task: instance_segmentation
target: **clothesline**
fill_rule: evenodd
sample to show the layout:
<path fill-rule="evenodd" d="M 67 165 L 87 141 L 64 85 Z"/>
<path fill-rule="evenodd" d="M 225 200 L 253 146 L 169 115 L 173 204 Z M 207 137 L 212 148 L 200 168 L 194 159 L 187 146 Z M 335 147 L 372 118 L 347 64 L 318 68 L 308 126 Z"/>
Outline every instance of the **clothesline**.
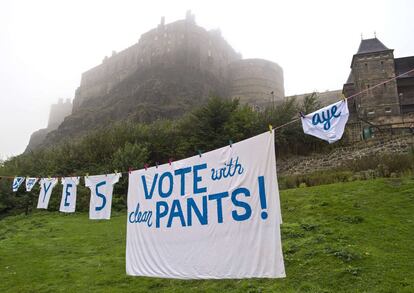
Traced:
<path fill-rule="evenodd" d="M 351 99 L 371 90 L 382 85 L 390 82 L 396 79 L 412 72 L 414 72 L 414 67 L 413 69 L 398 75 L 394 77 L 377 84 L 369 88 L 363 90 L 352 95 L 348 97 L 343 97 L 344 101 L 345 100 Z M 300 120 L 302 118 L 298 117 L 288 122 L 278 126 L 274 127 L 271 125 L 269 125 L 269 131 L 276 130 L 283 128 Z M 121 173 L 122 175 L 126 175 L 130 173 L 134 169 L 130 168 L 128 169 L 130 170 L 126 171 L 119 172 L 115 170 L 114 173 Z M 0 179 L 4 178 L 7 179 L 13 179 L 17 176 L 0 175 Z M 50 179 L 50 177 L 57 178 L 63 178 L 68 176 L 48 176 Z M 146 170 L 149 166 L 150 165 L 146 164 L 145 163 L 144 167 Z M 71 175 L 68 177 L 79 177 L 81 176 Z M 169 162 L 170 166 L 172 163 L 172 159 L 170 159 Z M 231 146 L 232 142 L 230 140 L 229 144 L 231 148 Z M 198 153 L 201 157 L 201 151 L 198 151 Z M 86 174 L 85 177 L 89 177 L 89 174 Z M 42 178 L 40 177 L 31 177 L 34 178 Z M 156 167 L 158 167 L 158 163 L 156 163 Z M 28 175 L 27 178 L 31 178 Z"/>
<path fill-rule="evenodd" d="M 371 90 L 377 87 L 392 81 L 396 79 L 412 72 L 414 72 L 414 68 L 410 70 L 399 75 L 382 82 L 375 85 L 369 88 L 363 90 L 352 95 L 348 97 L 344 97 L 345 100 L 351 99 L 362 94 Z M 300 120 L 300 117 L 299 117 L 279 126 L 272 128 L 275 130 L 277 130 L 284 127 L 289 125 Z"/>

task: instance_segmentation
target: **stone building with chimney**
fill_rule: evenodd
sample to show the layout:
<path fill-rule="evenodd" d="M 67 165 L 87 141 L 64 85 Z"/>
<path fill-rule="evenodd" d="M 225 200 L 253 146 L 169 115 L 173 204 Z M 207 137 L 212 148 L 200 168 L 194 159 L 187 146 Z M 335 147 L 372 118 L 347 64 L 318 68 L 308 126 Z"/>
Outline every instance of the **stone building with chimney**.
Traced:
<path fill-rule="evenodd" d="M 362 93 L 349 100 L 349 107 L 351 115 L 350 120 L 350 129 L 355 134 L 360 133 L 365 138 L 381 134 L 381 130 L 388 132 L 400 132 L 408 129 L 413 126 L 414 118 L 414 71 L 408 74 L 403 73 L 414 69 L 414 56 L 399 58 L 394 58 L 394 50 L 387 47 L 377 38 L 362 39 L 358 49 L 353 56 L 351 62 L 351 71 L 347 80 L 343 87 L 343 94 L 347 97 Z"/>

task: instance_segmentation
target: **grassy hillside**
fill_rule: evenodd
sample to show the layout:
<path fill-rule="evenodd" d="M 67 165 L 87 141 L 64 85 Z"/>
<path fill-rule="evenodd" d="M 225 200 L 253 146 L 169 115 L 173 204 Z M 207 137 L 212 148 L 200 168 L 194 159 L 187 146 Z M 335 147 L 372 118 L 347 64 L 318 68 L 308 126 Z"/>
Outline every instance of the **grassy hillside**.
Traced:
<path fill-rule="evenodd" d="M 9 217 L 0 221 L 0 292 L 153 292 L 157 291 L 172 292 L 186 292 L 190 290 L 201 292 L 399 292 L 414 292 L 414 179 L 386 179 L 286 190 L 281 193 L 283 220 L 282 237 L 287 279 L 206 280 L 188 281 L 125 276 L 125 232 L 126 218 L 125 213 L 116 213 L 110 221 L 89 221 L 86 213 L 66 215 L 51 211 L 39 212 L 33 215 Z"/>

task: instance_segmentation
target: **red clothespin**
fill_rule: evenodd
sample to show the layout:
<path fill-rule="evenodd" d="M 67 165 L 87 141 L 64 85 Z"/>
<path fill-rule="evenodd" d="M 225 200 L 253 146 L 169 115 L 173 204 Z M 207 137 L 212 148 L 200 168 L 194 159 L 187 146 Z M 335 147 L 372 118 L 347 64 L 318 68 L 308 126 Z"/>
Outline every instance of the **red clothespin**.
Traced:
<path fill-rule="evenodd" d="M 146 162 L 144 165 L 145 170 L 147 170 L 149 166 Z"/>
<path fill-rule="evenodd" d="M 305 118 L 305 117 L 304 113 L 300 111 L 299 114 L 299 115 L 301 118 Z"/>
<path fill-rule="evenodd" d="M 170 158 L 169 160 L 169 164 L 171 167 L 172 162 L 172 158 Z"/>
<path fill-rule="evenodd" d="M 131 174 L 131 173 L 133 169 L 130 167 L 128 169 L 129 174 Z"/>

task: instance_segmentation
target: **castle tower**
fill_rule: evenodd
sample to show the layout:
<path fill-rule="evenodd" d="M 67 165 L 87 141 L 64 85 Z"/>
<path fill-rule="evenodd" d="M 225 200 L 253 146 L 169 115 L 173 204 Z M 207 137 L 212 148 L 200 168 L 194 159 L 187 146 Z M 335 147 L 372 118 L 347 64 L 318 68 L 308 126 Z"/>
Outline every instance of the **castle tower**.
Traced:
<path fill-rule="evenodd" d="M 70 99 L 66 99 L 64 102 L 62 98 L 60 98 L 57 104 L 52 104 L 50 110 L 48 124 L 47 128 L 49 131 L 57 129 L 62 122 L 63 122 L 64 118 L 71 114 L 72 108 L 72 103 Z"/>
<path fill-rule="evenodd" d="M 380 86 L 373 88 L 372 87 L 385 81 L 395 77 L 395 68 L 393 50 L 388 48 L 379 40 L 376 38 L 361 40 L 357 53 L 353 56 L 351 66 L 351 72 L 342 92 L 347 96 L 366 90 L 366 92 L 351 100 L 350 107 L 351 112 L 355 113 L 361 118 L 371 120 L 375 118 L 400 114 L 400 106 L 398 96 L 396 79 Z"/>

